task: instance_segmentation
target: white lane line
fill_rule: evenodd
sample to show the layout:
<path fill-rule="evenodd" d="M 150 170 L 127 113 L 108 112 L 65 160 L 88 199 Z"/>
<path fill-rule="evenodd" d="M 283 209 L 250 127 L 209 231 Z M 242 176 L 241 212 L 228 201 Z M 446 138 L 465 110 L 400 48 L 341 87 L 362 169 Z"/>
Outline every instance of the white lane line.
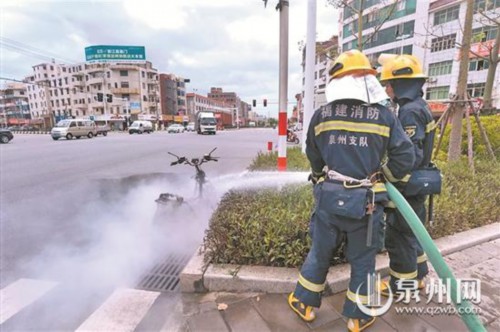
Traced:
<path fill-rule="evenodd" d="M 57 285 L 57 283 L 49 281 L 30 279 L 20 279 L 0 290 L 0 324 L 2 324 L 17 313 L 27 306 L 31 304 L 41 297 Z"/>
<path fill-rule="evenodd" d="M 161 292 L 155 292 L 132 289 L 118 289 L 85 321 L 75 330 L 79 332 L 88 331 L 121 331 L 119 332 L 133 331 L 144 317 Z"/>

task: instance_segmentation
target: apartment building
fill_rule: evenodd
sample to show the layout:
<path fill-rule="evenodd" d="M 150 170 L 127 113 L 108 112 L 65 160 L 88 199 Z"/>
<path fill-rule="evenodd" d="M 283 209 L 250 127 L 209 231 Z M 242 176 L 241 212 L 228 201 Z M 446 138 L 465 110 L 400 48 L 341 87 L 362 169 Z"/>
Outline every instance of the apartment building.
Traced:
<path fill-rule="evenodd" d="M 407 54 L 413 54 L 422 60 L 425 72 L 429 74 L 429 80 L 424 88 L 427 100 L 431 102 L 431 108 L 436 112 L 442 112 L 446 106 L 442 102 L 450 99 L 450 94 L 455 92 L 458 78 L 460 46 L 463 38 L 463 24 L 465 20 L 466 0 L 436 0 L 432 1 L 398 0 L 396 4 L 391 0 L 365 0 L 363 15 L 363 36 L 367 37 L 373 35 L 368 41 L 364 43 L 363 50 L 371 60 L 374 66 L 378 66 L 377 60 L 380 53 Z M 470 58 L 468 82 L 468 92 L 473 97 L 483 97 L 488 65 L 484 59 L 477 57 L 478 52 L 485 56 L 485 50 L 491 47 L 498 32 L 496 26 L 490 26 L 486 20 L 482 19 L 478 10 L 482 10 L 499 15 L 500 0 L 477 0 L 474 6 L 474 14 L 472 48 L 477 55 L 471 53 Z M 345 7 L 339 16 L 340 32 L 340 43 L 343 51 L 357 48 L 358 44 L 357 36 L 358 22 L 356 13 L 349 7 Z M 500 108 L 500 87 L 497 79 L 494 83 L 493 90 L 493 105 Z M 359 0 L 355 0 L 351 3 L 357 8 L 359 4 Z M 389 14 L 389 18 L 382 25 L 380 24 Z M 495 76 L 499 77 L 500 65 Z"/>
<path fill-rule="evenodd" d="M 10 126 L 30 124 L 31 115 L 30 112 L 27 91 L 26 86 L 22 83 L 8 83 L 0 89 L 0 127 L 6 127 Z"/>
<path fill-rule="evenodd" d="M 187 115 L 186 92 L 186 82 L 189 82 L 189 80 L 177 76 L 173 74 L 160 74 L 159 78 L 160 88 L 160 99 L 162 114 L 164 116 Z"/>
<path fill-rule="evenodd" d="M 227 108 L 232 108 L 232 122 L 235 127 L 238 121 L 240 125 L 246 125 L 248 118 L 248 113 L 251 109 L 251 106 L 247 103 L 241 100 L 238 95 L 234 92 L 225 92 L 222 88 L 218 87 L 211 87 L 210 91 L 207 95 L 207 97 L 213 100 L 219 101 L 225 104 Z"/>
<path fill-rule="evenodd" d="M 44 63 L 33 66 L 33 74 L 25 78 L 32 119 L 50 119 L 50 126 L 62 119 L 70 117 L 92 119 L 99 123 L 107 123 L 114 129 L 124 129 L 131 120 L 139 119 L 157 121 L 160 115 L 158 72 L 149 61 L 121 60 L 106 59 L 89 61 L 79 64 L 66 64 Z"/>
<path fill-rule="evenodd" d="M 187 107 L 187 111 L 190 121 L 195 121 L 196 117 L 199 112 L 214 112 L 219 126 L 220 127 L 234 126 L 232 104 L 228 104 L 223 101 L 194 93 L 186 93 Z"/>
<path fill-rule="evenodd" d="M 313 109 L 316 109 L 326 103 L 325 92 L 326 85 L 328 84 L 328 71 L 331 67 L 335 59 L 339 52 L 338 36 L 333 35 L 329 40 L 316 42 L 316 54 L 314 72 L 314 94 Z M 303 114 L 303 102 L 305 94 L 305 78 L 306 46 L 302 50 L 302 59 L 301 63 L 302 71 L 302 93 L 295 95 L 297 106 L 292 116 L 296 121 L 302 122 Z"/>

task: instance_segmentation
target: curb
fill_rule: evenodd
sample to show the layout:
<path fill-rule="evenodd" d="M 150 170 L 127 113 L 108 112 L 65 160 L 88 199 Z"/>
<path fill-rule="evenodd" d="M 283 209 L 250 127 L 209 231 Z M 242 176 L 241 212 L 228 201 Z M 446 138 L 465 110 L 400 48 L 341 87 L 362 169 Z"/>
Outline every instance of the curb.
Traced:
<path fill-rule="evenodd" d="M 238 292 L 290 293 L 295 289 L 299 271 L 297 268 L 286 268 L 272 267 L 211 264 L 204 266 L 201 246 L 193 256 L 180 274 L 180 286 L 181 292 L 188 293 L 215 292 Z M 435 243 L 443 256 L 472 247 L 479 244 L 500 238 L 500 221 L 499 222 L 436 239 Z M 338 293 L 347 290 L 350 277 L 350 264 L 341 264 L 330 268 L 326 280 L 325 295 Z M 387 253 L 377 254 L 375 270 L 383 276 L 387 275 L 389 270 L 389 258 Z"/>

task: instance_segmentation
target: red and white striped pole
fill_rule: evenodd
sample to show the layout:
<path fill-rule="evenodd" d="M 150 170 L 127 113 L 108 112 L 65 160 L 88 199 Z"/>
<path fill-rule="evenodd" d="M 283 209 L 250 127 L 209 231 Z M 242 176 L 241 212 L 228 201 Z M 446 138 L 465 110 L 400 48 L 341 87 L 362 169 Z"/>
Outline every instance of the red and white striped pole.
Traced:
<path fill-rule="evenodd" d="M 289 24 L 289 0 L 279 0 L 280 18 L 280 39 L 279 62 L 279 115 L 278 132 L 279 136 L 278 141 L 278 158 L 277 165 L 278 171 L 286 171 L 287 167 L 286 151 L 287 147 L 287 99 L 288 77 L 288 44 L 289 34 L 288 30 Z"/>

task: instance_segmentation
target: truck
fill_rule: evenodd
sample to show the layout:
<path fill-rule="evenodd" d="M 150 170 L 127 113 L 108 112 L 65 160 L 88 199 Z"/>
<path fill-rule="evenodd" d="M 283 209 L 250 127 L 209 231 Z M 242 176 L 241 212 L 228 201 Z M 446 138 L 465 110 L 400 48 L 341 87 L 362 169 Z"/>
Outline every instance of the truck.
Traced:
<path fill-rule="evenodd" d="M 196 126 L 196 130 L 198 134 L 206 134 L 204 133 L 212 134 L 216 135 L 217 126 L 217 122 L 215 116 L 213 112 L 199 111 L 201 112 L 198 112 L 195 124 Z"/>

